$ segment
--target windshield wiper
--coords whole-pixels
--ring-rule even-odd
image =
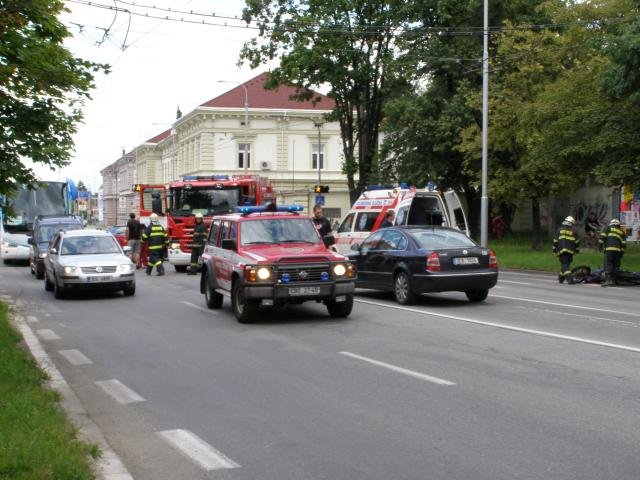
[[[282,243],[308,243],[312,244],[317,243],[312,241],[299,239],[289,239],[287,240],[283,240],[279,242]]]
[[[249,245],[266,244],[272,244],[276,242],[270,241],[254,241],[252,242],[243,242],[243,245]]]

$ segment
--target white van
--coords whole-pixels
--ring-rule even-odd
[[[372,232],[378,229],[384,218],[386,212],[391,209],[396,213],[395,225],[402,225],[445,226],[458,229],[469,235],[468,223],[461,203],[457,194],[452,190],[442,193],[434,188],[417,189],[413,187],[395,187],[371,185],[367,187],[342,220],[336,234],[336,242],[335,247],[338,252],[344,254],[350,253],[352,243],[360,243]]]

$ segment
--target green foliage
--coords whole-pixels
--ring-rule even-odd
[[[22,162],[25,158],[54,168],[67,165],[73,146],[72,136],[82,116],[81,108],[92,86],[93,74],[102,70],[106,71],[107,67],[73,57],[63,45],[64,39],[69,36],[68,30],[56,17],[64,10],[64,2],[60,0],[5,0],[0,3],[0,194],[8,192],[14,183],[32,184],[36,180],[33,171]]]

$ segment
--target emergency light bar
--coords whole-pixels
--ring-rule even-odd
[[[191,175],[187,175],[189,176],[185,176],[181,179],[184,181],[205,180],[229,180],[229,176],[227,175],[213,175],[207,176]]]
[[[238,213],[244,214],[244,215],[252,213],[259,213],[272,211],[283,212],[298,212],[303,211],[304,207],[301,205],[277,205],[274,210],[273,207],[263,206],[237,206],[235,210]]]
[[[387,184],[385,185],[367,185],[365,188],[366,191],[383,190],[391,189],[395,188],[395,186],[391,184]]]

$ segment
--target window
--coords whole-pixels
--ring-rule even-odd
[[[355,218],[355,214],[350,212],[344,220],[340,226],[338,230],[339,233],[350,232],[351,232],[352,227],[354,218]]]
[[[221,221],[217,220],[213,222],[212,221],[211,227],[209,233],[208,241],[209,245],[216,245],[217,235],[218,237],[218,232],[220,228],[220,222]]]
[[[238,146],[238,168],[243,169],[245,168],[245,152],[247,158],[246,167],[247,169],[251,168],[251,144],[240,143]]]
[[[382,236],[383,231],[380,231],[375,233],[370,236],[362,243],[361,248],[362,253],[366,253],[368,251],[373,250],[377,250]]]
[[[355,232],[368,232],[372,230],[373,225],[375,221],[379,215],[379,212],[373,211],[375,212],[362,212],[358,214],[355,224]]]
[[[395,231],[385,231],[381,240],[379,248],[382,250],[402,250],[406,249],[407,244],[407,240],[401,232]]]
[[[312,144],[312,170],[324,169],[324,145],[320,144]],[[320,163],[320,167],[318,167],[318,156]]]

